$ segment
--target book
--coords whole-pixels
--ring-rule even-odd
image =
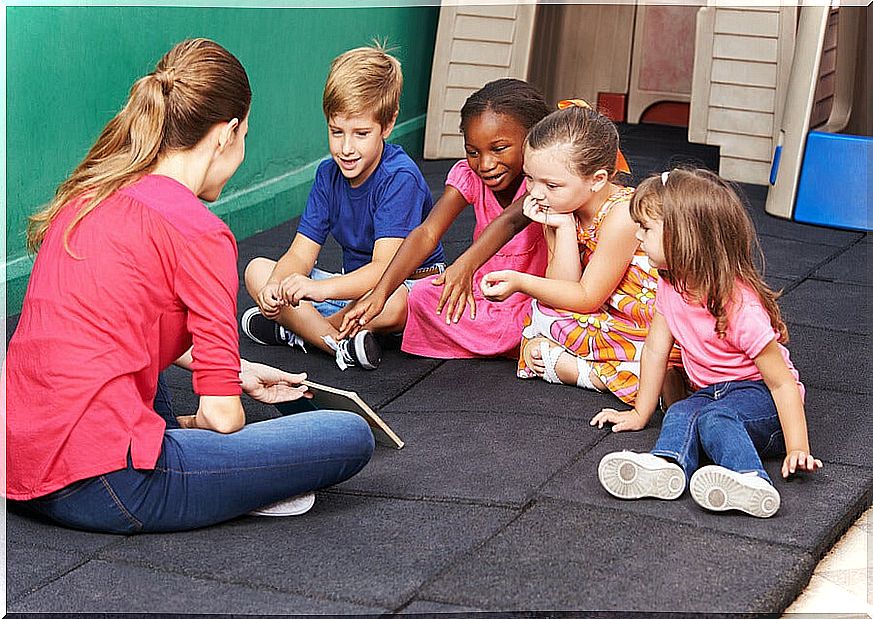
[[[401,449],[405,444],[383,419],[382,419],[360,398],[356,392],[344,390],[306,380],[302,384],[306,385],[314,397],[307,401],[319,409],[350,411],[363,417],[370,426],[377,442],[387,445],[396,449]]]

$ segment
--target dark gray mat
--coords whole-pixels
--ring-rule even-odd
[[[515,377],[516,361],[507,359],[477,359],[473,360],[448,360],[406,392],[386,406],[385,411],[419,411],[423,410],[516,412],[548,416],[568,417],[587,421],[602,408],[620,406],[621,402],[612,395],[595,393],[570,386],[549,384],[539,379],[519,379]],[[447,388],[448,385],[456,385],[461,388]],[[499,389],[489,388],[497,385]]]
[[[795,324],[821,327],[863,335],[870,335],[873,318],[873,289],[855,284],[830,282],[813,279],[807,279],[783,296],[779,302],[785,320]]]
[[[32,546],[8,541],[5,548],[6,552],[6,591],[7,605],[11,608],[17,599],[46,584],[61,577],[84,562],[86,558],[83,554],[67,551],[51,550],[43,548],[37,549]]]
[[[873,468],[873,442],[870,437],[869,432],[873,418],[870,395],[811,387],[807,389],[805,406],[811,449],[816,456],[827,462],[840,463],[869,468]]]
[[[806,277],[818,267],[842,251],[841,248],[832,246],[778,237],[761,235],[760,240],[765,259],[764,272],[766,276],[776,276],[790,278]]]
[[[605,438],[568,470],[554,478],[542,491],[541,495],[604,509],[631,512],[647,518],[688,524],[700,529],[707,529],[757,539],[769,543],[795,546],[818,558],[856,518],[869,501],[873,492],[873,470],[827,462],[821,470],[811,475],[800,475],[784,481],[780,474],[781,459],[765,460],[765,467],[781,497],[782,503],[776,515],[769,519],[753,518],[739,512],[715,513],[699,508],[687,492],[674,502],[654,499],[622,500],[613,497],[604,490],[598,481],[597,469],[600,459],[608,453],[625,449],[642,452],[654,447],[658,431],[646,430],[646,441],[638,434],[607,432]]]
[[[873,286],[873,245],[869,241],[857,243],[815,271],[814,277],[839,282],[843,282],[868,286]],[[871,293],[867,292],[868,298]]]
[[[841,332],[828,329],[831,325],[828,320],[822,319],[820,327],[802,326],[789,324],[790,339],[788,346],[792,360],[799,372],[801,381],[807,386],[861,394],[871,394],[870,373],[871,338],[867,336]],[[834,325],[840,326],[839,317],[831,317]]]
[[[514,515],[511,510],[430,502],[367,498],[319,492],[315,507],[303,518],[246,518],[224,525],[177,535],[146,535],[130,538],[127,542],[100,555],[105,560],[126,562],[206,579],[245,584],[258,589],[268,588],[287,593],[394,609],[405,602],[424,581],[499,530]]]
[[[312,599],[265,588],[253,588],[237,583],[199,578],[186,573],[174,573],[123,563],[94,560],[72,572],[63,579],[53,582],[10,606],[11,611],[52,612],[93,612],[123,613],[132,608],[147,609],[154,613],[175,613],[184,614],[196,607],[197,612],[223,614],[326,614],[349,615],[382,614],[385,610],[326,599]],[[293,560],[284,569],[293,569]]]
[[[415,600],[398,613],[402,615],[412,614],[419,615],[433,615],[437,617],[444,616],[449,613],[455,614],[460,613],[471,613],[482,612],[481,609],[471,608],[473,607],[458,606],[425,600]]]
[[[568,465],[577,454],[589,448],[599,437],[578,420],[502,412],[418,411],[414,413],[383,413],[384,417],[407,444],[401,451],[380,450],[362,473],[343,484],[341,488],[387,496],[422,497],[466,500],[488,504],[500,504],[521,507],[529,498],[553,473]]]
[[[29,514],[15,508],[11,503],[7,503],[6,524],[6,540],[10,543],[25,545],[54,550],[73,551],[86,555],[90,555],[101,549],[113,544],[118,543],[124,539],[116,535],[92,533],[61,528],[47,520]]]
[[[544,500],[531,509],[467,559],[423,588],[420,596],[430,600],[497,611],[522,610],[584,610],[706,612],[768,612],[786,607],[805,583],[814,564],[812,557],[800,549],[724,534],[683,523],[656,520],[624,512]]]

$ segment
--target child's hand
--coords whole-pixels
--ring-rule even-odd
[[[255,299],[262,315],[270,319],[275,319],[279,314],[284,304],[284,299],[280,296],[279,289],[279,284],[268,282],[258,293]]]
[[[481,290],[486,299],[493,301],[503,301],[515,292],[519,291],[518,284],[518,279],[519,273],[512,270],[491,271],[482,278],[480,285]]]
[[[576,223],[575,216],[571,213],[557,213],[528,195],[525,199],[523,206],[523,213],[531,220],[552,228],[569,227],[575,230]]]
[[[371,291],[352,304],[343,318],[338,335],[339,339],[343,339],[354,336],[371,320],[383,310],[386,300],[383,295],[374,293]]]
[[[598,414],[594,416],[590,422],[592,426],[597,425],[598,428],[603,428],[604,423],[613,423],[612,432],[643,430],[648,422],[634,409],[627,411],[620,411],[610,408],[604,408]]]
[[[433,279],[432,284],[436,286],[444,286],[435,312],[440,316],[445,309],[446,324],[458,323],[465,309],[469,304],[470,310],[470,319],[474,321],[476,314],[476,305],[472,290],[472,272],[457,261],[446,269],[443,273]]]
[[[783,462],[781,471],[783,478],[787,478],[790,474],[794,474],[798,470],[804,470],[809,472],[813,472],[823,466],[821,460],[815,458],[809,453],[803,450],[790,450],[787,454]]]
[[[302,300],[306,300],[316,302],[320,302],[326,300],[320,292],[319,282],[313,280],[308,277],[301,274],[292,274],[283,280],[279,287],[279,293],[286,303],[296,308]]]

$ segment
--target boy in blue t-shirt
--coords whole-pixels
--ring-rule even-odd
[[[373,370],[380,361],[381,351],[372,332],[393,333],[403,330],[406,318],[406,301],[411,279],[392,294],[379,318],[349,340],[339,340],[338,333],[347,304],[373,289],[407,235],[425,220],[432,208],[432,196],[417,166],[400,146],[385,143],[396,123],[403,80],[399,61],[378,47],[362,47],[345,52],[334,60],[324,89],[323,108],[328,127],[330,158],[320,164],[294,239],[288,250],[277,262],[260,256],[248,264],[244,276],[247,290],[258,305],[244,312],[241,330],[258,344],[311,345],[335,355],[341,369],[353,364]],[[313,267],[329,232],[343,248],[343,274],[330,274]],[[412,280],[441,272],[446,265],[441,244],[413,275]]]

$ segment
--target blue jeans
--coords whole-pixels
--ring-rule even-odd
[[[161,453],[153,470],[137,470],[130,464],[124,469],[76,482],[46,496],[25,502],[27,507],[63,525],[86,530],[113,533],[166,532],[199,528],[235,518],[259,507],[296,495],[330,486],[352,477],[366,465],[375,449],[372,433],[365,420],[352,413],[336,411],[305,412],[251,424],[234,433],[222,434],[206,430],[180,429],[173,418],[165,432]],[[167,386],[160,379],[158,393]],[[162,416],[172,411],[164,407]]]
[[[737,472],[754,472],[771,483],[770,478],[764,470],[759,453],[766,456],[785,453],[784,439],[773,397],[763,381],[735,381],[714,384],[699,390],[684,400],[675,403],[667,411],[657,443],[651,453],[674,460],[682,467],[687,479],[699,466],[701,449],[714,463]]]
[[[341,310],[351,301],[345,300],[326,299],[325,301],[311,303],[313,306],[323,317],[327,318]],[[310,280],[317,281],[328,279],[338,275],[317,268],[313,268],[309,275]]]

